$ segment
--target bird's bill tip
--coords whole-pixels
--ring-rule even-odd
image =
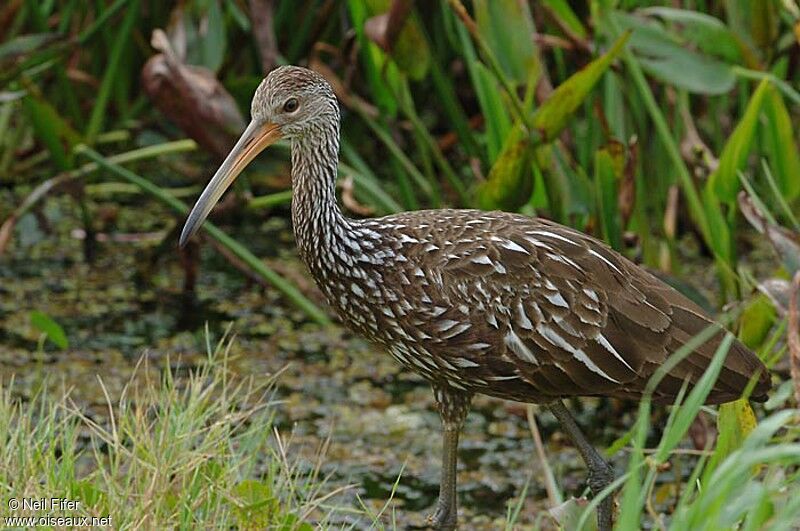
[[[271,122],[261,123],[252,120],[208,184],[192,209],[183,228],[179,242],[181,248],[185,246],[189,239],[197,232],[204,221],[221,197],[241,172],[261,151],[281,138],[281,131],[279,126]]]

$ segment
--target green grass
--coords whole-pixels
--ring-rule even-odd
[[[7,508],[10,499],[61,497],[81,502],[78,510],[64,512],[72,516],[112,516],[114,528],[221,528],[328,529],[327,519],[334,513],[351,514],[379,529],[397,529],[390,497],[378,512],[362,506],[341,506],[332,501],[343,490],[327,484],[318,471],[326,456],[321,452],[312,470],[301,469],[292,447],[272,425],[274,410],[281,405],[273,400],[274,377],[237,377],[227,369],[231,340],[223,338],[209,353],[205,362],[187,377],[176,377],[167,366],[160,374],[142,358],[130,382],[119,392],[120,399],[112,403],[102,380],[96,381],[107,400],[103,410],[80,407],[71,400],[69,390],[45,381],[30,401],[17,399],[13,382],[0,390],[0,502]],[[800,428],[797,410],[787,409],[788,393],[776,393],[757,426],[742,426],[739,416],[727,409],[702,406],[720,368],[729,343],[723,342],[705,377],[687,394],[682,394],[671,411],[656,448],[645,448],[646,436],[651,430],[649,399],[640,403],[637,423],[609,451],[629,453],[630,460],[613,485],[619,502],[618,529],[638,529],[642,520],[657,529],[791,529],[800,517],[796,493],[800,487]],[[696,415],[702,411],[717,421],[721,443],[697,452],[686,482],[672,480],[670,515],[656,511],[654,485],[671,485],[658,477],[686,462],[686,451],[680,444]],[[569,499],[561,507],[559,519],[566,529],[592,529],[597,498],[582,506]],[[509,505],[506,529],[514,529],[528,492],[525,488]],[[660,375],[689,351],[679,351],[652,380],[653,388]],[[18,511],[12,516],[41,515],[36,511]],[[402,471],[392,490],[403,482]],[[538,522],[550,520],[542,513]],[[739,406],[750,411],[744,400]]]
[[[301,474],[291,448],[271,423],[277,403],[272,400],[274,378],[257,377],[239,378],[227,370],[229,341],[224,339],[210,352],[205,362],[187,378],[173,376],[168,363],[162,373],[148,366],[146,358],[141,360],[131,381],[122,389],[118,402],[107,401],[105,410],[89,410],[72,402],[69,391],[54,382],[44,382],[31,401],[19,401],[13,381],[0,389],[0,499],[3,509],[1,516],[42,516],[42,511],[19,511],[12,514],[6,510],[10,499],[61,497],[81,502],[77,511],[64,511],[67,516],[112,516],[114,529],[167,529],[256,528],[311,529],[305,522],[312,515],[324,522],[327,511],[319,506],[337,490],[327,488],[317,469]],[[109,398],[103,380],[95,382]]]

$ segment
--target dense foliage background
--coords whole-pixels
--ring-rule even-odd
[[[800,112],[800,6],[795,0],[650,2],[640,1],[489,0],[422,2],[407,0],[187,0],[177,3],[136,0],[11,0],[0,6],[0,352],[2,383],[0,443],[11,449],[0,462],[2,496],[69,494],[90,514],[115,514],[129,527],[227,522],[237,526],[407,525],[432,502],[429,454],[436,454],[436,423],[420,383],[329,322],[327,310],[295,259],[289,228],[288,146],[278,146],[259,158],[212,216],[201,242],[179,253],[174,246],[185,212],[247,122],[250,98],[264,74],[279,64],[302,64],[320,71],[333,85],[343,109],[340,198],[352,217],[447,206],[513,210],[547,217],[600,237],[714,312],[729,304],[729,324],[774,370],[775,396],[755,413],[744,400],[715,410],[702,407],[702,385],[671,413],[596,399],[585,402],[581,418],[623,471],[619,521],[627,528],[672,526],[677,529],[787,527],[800,520],[800,504],[787,493],[797,489],[800,458],[795,397],[800,397],[800,342],[792,279],[800,267],[800,166],[796,126]],[[524,412],[490,401],[476,405],[482,420],[467,427],[467,445],[480,456],[466,465],[479,487],[465,487],[467,526],[554,525],[540,508],[558,505],[555,521],[573,527],[584,507],[561,498],[580,495],[584,484],[526,490],[552,474],[546,460],[527,471],[533,449]],[[316,442],[330,430],[334,446],[352,442],[355,454],[311,462],[308,450],[292,462],[280,437],[299,422],[299,439]],[[277,378],[277,393],[289,406],[272,406],[258,390],[233,380],[278,372],[288,361],[297,364]],[[228,320],[242,337],[227,346],[235,352],[230,367],[222,346],[207,360],[203,353]],[[415,433],[412,457],[376,461]],[[541,417],[545,445],[559,445],[551,420]],[[375,426],[403,425],[397,439],[375,434]],[[501,449],[487,445],[493,429],[510,441]],[[366,459],[378,476],[342,464]],[[488,488],[486,478],[508,476],[507,488]],[[123,486],[122,474],[138,469],[141,482]],[[334,409],[347,400],[364,409]],[[143,351],[152,365],[135,365]],[[321,424],[334,417],[344,428]]]

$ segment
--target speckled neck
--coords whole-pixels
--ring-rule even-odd
[[[336,253],[332,252],[338,244],[339,236],[350,231],[352,222],[344,216],[336,201],[335,187],[338,163],[339,143],[339,133],[338,124],[332,121],[324,123],[292,141],[291,149],[293,198],[292,203],[292,218],[294,231],[301,258],[316,276],[320,269],[325,266],[330,267],[332,258]]]

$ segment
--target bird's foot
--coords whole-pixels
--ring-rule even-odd
[[[448,531],[455,530],[457,527],[457,512],[454,507],[448,506],[445,504],[439,503],[434,514],[428,517],[428,523],[430,527],[437,530]]]

